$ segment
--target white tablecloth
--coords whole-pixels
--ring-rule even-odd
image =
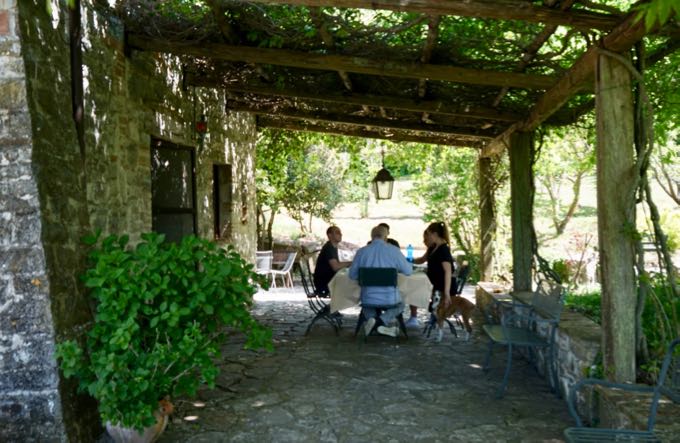
[[[359,304],[360,294],[360,287],[356,281],[349,278],[347,269],[343,269],[337,273],[329,283],[329,288],[331,296],[331,312],[342,310]],[[413,305],[422,308],[427,308],[429,304],[432,288],[426,274],[421,272],[415,272],[410,276],[406,276],[402,274],[398,274],[398,287],[405,305]]]

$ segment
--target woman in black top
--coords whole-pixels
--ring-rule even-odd
[[[440,291],[441,295],[441,302],[446,308],[451,302],[450,296],[453,266],[453,258],[449,246],[449,236],[447,228],[443,222],[436,222],[430,224],[426,230],[426,233],[429,247],[426,258],[428,266],[427,273],[429,279],[433,286],[433,291]]]

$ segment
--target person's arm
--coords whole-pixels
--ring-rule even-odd
[[[430,248],[428,247],[422,256],[417,258],[414,258],[413,263],[416,264],[421,264],[426,263],[430,252]]]
[[[441,299],[446,308],[451,302],[450,292],[451,288],[451,282],[452,270],[451,263],[447,261],[443,261],[442,265],[444,272],[444,292]]]
[[[329,263],[332,269],[336,272],[344,268],[350,267],[352,263],[351,261],[340,261],[334,258],[329,260]]]
[[[397,250],[395,256],[398,261],[398,266],[397,271],[407,276],[412,274],[413,268],[412,264],[406,260],[406,258],[402,255],[401,251]]]
[[[360,249],[356,254],[354,260],[351,264],[349,271],[349,275],[350,279],[354,280],[358,280],[359,274],[359,265],[360,261],[358,260],[362,252]]]

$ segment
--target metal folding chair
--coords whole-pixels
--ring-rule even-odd
[[[332,315],[330,311],[330,295],[326,294],[319,294],[314,287],[308,259],[305,257],[298,262],[297,266],[301,279],[301,283],[307,297],[308,304],[315,315],[306,330],[305,335],[309,334],[310,330],[317,321],[322,319],[329,323],[334,329],[337,336],[342,326],[342,317],[338,315]]]

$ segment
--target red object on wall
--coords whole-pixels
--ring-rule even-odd
[[[201,135],[203,135],[207,133],[207,123],[206,119],[205,114],[202,114],[200,120],[196,122],[195,127],[197,133]]]

